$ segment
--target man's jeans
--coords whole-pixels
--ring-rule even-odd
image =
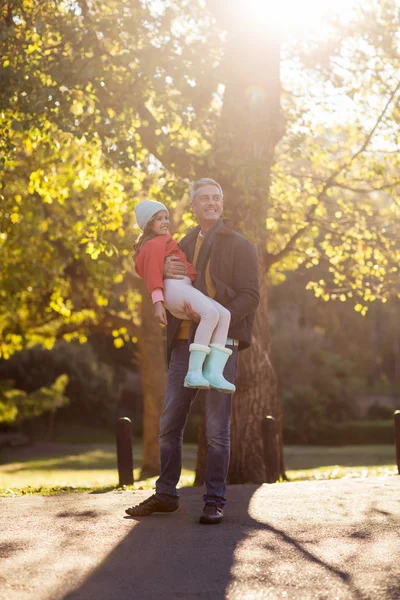
[[[179,341],[173,349],[168,372],[168,378],[164,406],[160,421],[160,450],[161,472],[160,476],[156,483],[156,493],[173,500],[179,497],[176,487],[180,477],[182,466],[182,442],[184,429],[191,405],[197,394],[198,390],[184,387],[184,379],[187,373],[189,358],[189,346],[187,342]],[[206,402],[205,409],[208,452],[206,465],[204,502],[213,502],[220,506],[225,505],[226,481],[228,471],[230,455],[230,423],[232,400],[232,395],[224,393],[212,389],[206,392]],[[224,378],[233,383],[237,373],[238,357],[238,347],[227,346],[233,351],[227,362],[224,372]]]

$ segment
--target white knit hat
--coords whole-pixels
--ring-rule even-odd
[[[145,227],[155,214],[164,209],[169,215],[169,212],[165,205],[160,202],[148,199],[138,204],[135,208],[135,213],[137,222],[141,230],[144,231]]]

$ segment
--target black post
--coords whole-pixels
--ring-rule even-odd
[[[271,416],[266,416],[262,421],[261,426],[264,450],[264,458],[266,474],[266,483],[275,483],[279,478],[279,474],[277,438],[276,420]]]
[[[399,476],[400,474],[400,410],[396,410],[394,413],[395,436],[396,454],[396,459],[398,471]]]
[[[116,429],[117,461],[119,480],[119,487],[126,485],[132,485],[134,481],[133,472],[133,462],[132,439],[132,431],[131,420],[127,417],[122,417],[117,420]]]

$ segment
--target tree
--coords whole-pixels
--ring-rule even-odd
[[[9,86],[1,93],[7,174],[14,172],[24,133],[36,144],[36,135],[47,136],[46,153],[54,137],[80,149],[84,167],[98,156],[87,188],[84,168],[74,169],[82,186],[67,228],[72,230],[79,214],[83,227],[80,235],[70,240],[74,250],[78,239],[95,261],[68,265],[80,275],[84,267],[87,271],[86,283],[74,295],[85,299],[77,316],[67,315],[64,308],[71,291],[67,284],[56,294],[61,335],[95,325],[121,328],[122,335],[136,335],[130,316],[137,306],[137,294],[128,288],[121,252],[127,258],[127,240],[118,233],[129,221],[131,182],[175,205],[182,197],[189,180],[208,174],[221,182],[226,192],[227,209],[239,229],[258,245],[263,298],[257,319],[252,350],[243,354],[232,426],[231,481],[263,481],[259,420],[267,411],[282,420],[269,349],[267,281],[280,282],[287,270],[316,264],[323,255],[330,261],[330,280],[313,282],[316,293],[328,299],[335,294],[342,298],[359,295],[358,309],[363,313],[369,301],[398,293],[399,231],[394,198],[398,183],[397,128],[397,81],[396,3],[392,0],[359,8],[351,26],[338,20],[329,25],[324,42],[314,38],[284,40],[279,53],[279,40],[266,22],[262,35],[245,26],[242,16],[251,8],[243,2],[198,2],[158,4],[116,1],[96,6],[81,0],[59,8],[53,0],[46,0],[36,8],[22,0],[4,5],[1,34],[8,42],[2,69]],[[41,199],[43,206],[57,195],[45,179],[54,181],[36,165],[29,176],[27,202]],[[332,122],[328,112],[332,93],[339,91],[359,117]],[[23,188],[20,179],[12,194],[3,194],[8,204],[6,223],[8,237],[20,211],[13,211]],[[41,252],[50,245],[51,262],[60,274],[60,234],[47,245],[38,243]],[[26,287],[18,285],[13,300],[29,314]],[[14,323],[6,335],[21,337],[11,309],[3,322]],[[377,211],[376,193],[386,196],[385,209]],[[64,171],[53,146],[54,169]],[[74,190],[71,176],[59,190]],[[101,288],[100,301],[114,307],[98,309],[97,295]],[[301,73],[301,77],[288,77],[289,67]],[[190,213],[182,214],[186,226],[191,223]],[[117,204],[111,202],[115,181]],[[88,218],[89,209],[102,218]],[[14,259],[13,273],[22,262]],[[2,245],[11,250],[9,238]],[[47,300],[38,306],[50,306]]]
[[[182,60],[176,39],[169,31],[177,10],[174,6],[160,17],[154,16],[147,5],[124,0],[94,7],[83,0],[62,4],[48,0],[37,6],[25,0],[6,2],[1,9],[0,44],[4,59],[0,66],[4,86],[0,92],[4,157],[2,179],[2,248],[7,257],[0,295],[5,299],[0,321],[3,333],[2,354],[6,356],[29,343],[41,341],[51,345],[56,338],[79,335],[82,341],[88,332],[111,331],[117,334],[115,344],[139,334],[138,283],[131,275],[127,260],[132,240],[125,232],[131,224],[133,197],[143,187],[148,190],[162,174],[152,177],[145,173],[155,161],[151,150],[162,146],[170,164],[184,156],[177,148],[168,149],[169,136],[154,126],[158,122],[147,106],[157,96],[157,118],[164,113],[163,102],[171,104],[175,113],[168,121],[170,128],[191,120],[185,112],[178,119],[176,98],[160,85],[160,56],[164,45],[178,61]],[[154,470],[157,466],[158,419],[163,393],[165,359],[161,354],[158,361],[159,379],[145,377],[145,439],[144,468]],[[145,319],[151,330],[152,345],[142,338],[142,364],[151,364],[156,348],[161,352],[162,332]],[[187,141],[183,130],[174,136],[175,143]],[[196,58],[195,43],[189,53]],[[143,301],[143,315],[149,310]]]
[[[287,82],[281,99],[286,119],[285,133],[274,156],[274,147],[280,136],[279,88],[279,55],[269,47],[268,55],[263,47],[275,39],[272,30],[262,37],[243,34],[240,15],[224,11],[219,3],[220,23],[228,32],[225,56],[227,63],[232,52],[234,68],[229,69],[223,82],[226,86],[221,120],[224,124],[225,102],[233,118],[227,121],[226,134],[230,141],[229,154],[234,159],[228,179],[239,205],[234,208],[236,220],[243,223],[243,229],[258,242],[261,265],[261,281],[265,283],[267,275],[276,281],[288,269],[317,264],[320,256],[326,256],[330,263],[330,279],[311,284],[318,295],[338,297],[342,300],[357,294],[360,300],[355,309],[365,313],[366,302],[398,293],[399,226],[396,217],[398,208],[392,199],[399,182],[396,172],[397,156],[384,166],[383,153],[373,149],[379,140],[394,144],[396,140],[391,134],[394,107],[400,84],[381,78],[381,88],[377,87],[371,74],[360,69],[356,86],[353,79],[341,80],[341,92],[351,98],[369,82],[369,99],[375,98],[377,108],[374,115],[329,130],[312,115],[319,86],[328,86],[340,46],[331,52],[332,39],[341,35],[343,56],[347,43],[363,48],[366,20],[377,16],[378,30],[369,36],[370,49],[356,56],[360,63],[375,51],[380,60],[375,66],[378,73],[382,63],[387,71],[391,71],[393,62],[390,55],[383,56],[377,41],[384,31],[388,47],[392,50],[395,27],[387,28],[385,10],[360,10],[359,23],[350,31],[337,22],[326,45],[332,56],[330,68],[324,63],[325,73],[319,67],[320,56],[329,57],[328,51],[315,53],[311,60],[309,47],[314,48],[316,43],[285,43],[282,51],[293,67],[298,55],[308,57],[308,69],[302,71],[303,78]],[[280,418],[272,393],[263,403],[259,382],[255,414],[251,410],[254,426],[250,426],[248,402],[237,403],[232,425],[240,424],[240,435],[234,436],[232,481],[262,481],[261,475],[250,468],[260,463],[261,445],[257,429],[264,409]],[[263,373],[266,388],[271,380],[260,360],[249,352],[242,362],[243,371],[252,382],[257,374]],[[259,314],[264,332],[261,336],[256,324],[255,337],[262,345],[261,357],[270,356],[267,332],[267,308],[265,298]],[[260,55],[269,63],[255,73],[252,68],[260,64]],[[251,197],[250,206],[256,219],[246,212],[246,195]],[[377,193],[386,193],[386,202],[377,202]],[[312,80],[316,72],[321,79],[312,87]],[[261,231],[265,222],[267,226],[268,237]],[[240,69],[245,55],[247,68]],[[243,37],[252,43],[240,45]],[[264,97],[269,100],[262,106]]]
[[[235,225],[257,246],[260,264],[260,283],[261,301],[256,315],[251,348],[240,357],[237,390],[233,406],[231,463],[229,477],[230,483],[263,482],[265,478],[261,432],[261,421],[266,414],[273,414],[280,431],[282,414],[277,394],[276,376],[272,365],[268,318],[268,301],[265,272],[265,254],[267,239],[266,225],[271,168],[275,159],[275,148],[284,132],[284,126],[280,103],[280,39],[271,29],[263,36],[245,28],[242,23],[243,5],[235,4],[229,12],[221,3],[209,2],[209,7],[215,16],[218,26],[227,31],[227,40],[220,72],[221,81],[225,86],[223,106],[217,130],[214,151],[217,172],[227,196],[227,213],[233,217]],[[280,471],[284,475],[281,434],[279,436],[281,462]]]
[[[154,379],[154,370],[147,379],[143,367],[142,377],[145,396],[143,468],[148,472],[156,470],[159,461],[157,448],[158,420],[164,389],[165,361],[162,334],[156,322],[148,316],[149,308],[143,301],[144,318],[140,309],[139,280],[132,277],[129,269],[132,235],[125,232],[131,225],[132,200],[128,200],[122,176],[114,169],[104,168],[97,152],[87,143],[80,145],[71,136],[52,128],[51,142],[46,139],[37,141],[35,151],[18,152],[2,174],[7,186],[3,206],[3,274],[0,291],[3,300],[0,321],[2,332],[2,353],[5,358],[12,352],[39,341],[50,347],[59,338],[86,340],[89,333],[106,332],[114,334],[114,343],[118,346],[127,341],[138,338],[143,364],[150,364],[156,359],[160,376]],[[69,143],[65,152],[49,153],[57,144],[61,145],[66,136]],[[23,148],[31,142],[31,134],[24,138]]]

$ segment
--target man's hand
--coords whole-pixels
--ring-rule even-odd
[[[163,276],[167,279],[183,279],[187,274],[187,267],[180,261],[179,257],[175,256],[170,256],[165,259]]]
[[[184,310],[188,318],[192,321],[196,323],[200,323],[200,316],[198,313],[194,312],[191,306],[188,302],[184,302]]]
[[[159,301],[154,304],[154,312],[155,316],[159,321],[162,324],[167,325],[167,320],[166,311],[164,305],[162,301]]]

